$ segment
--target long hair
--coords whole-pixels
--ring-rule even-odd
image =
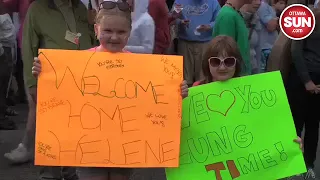
[[[201,82],[204,83],[209,83],[213,81],[212,76],[210,72],[210,67],[208,60],[211,57],[217,57],[221,56],[226,57],[235,57],[237,61],[236,62],[235,69],[236,67],[235,73],[233,77],[239,77],[241,72],[241,67],[243,62],[241,54],[237,44],[233,38],[229,36],[221,35],[216,37],[209,43],[209,44],[203,57],[202,62],[202,69],[205,79]]]

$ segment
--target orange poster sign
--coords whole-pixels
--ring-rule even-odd
[[[42,71],[38,81],[37,118],[36,126],[35,165],[58,166],[114,167],[178,167],[179,161],[181,114],[180,84],[183,78],[182,74],[182,56],[152,55],[121,53],[113,54],[105,52],[58,50],[40,50],[39,56],[42,66]]]

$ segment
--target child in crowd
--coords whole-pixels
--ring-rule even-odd
[[[195,86],[210,83],[216,81],[225,81],[230,79],[234,77],[239,77],[241,72],[241,67],[243,62],[241,54],[237,44],[230,36],[219,35],[214,38],[210,43],[208,47],[202,60],[202,70],[204,75],[204,79],[196,82],[192,85]],[[181,86],[182,96],[184,98],[188,96],[188,88],[184,80]]]
[[[267,63],[269,55],[274,44],[278,36],[278,32],[280,28],[279,25],[279,18],[277,17],[277,13],[281,13],[284,9],[286,5],[286,1],[284,0],[270,0],[266,1],[263,1],[257,13],[259,17],[262,24],[261,33],[260,32],[261,52],[262,56],[261,57],[261,71],[264,72],[266,71]]]
[[[103,52],[110,52],[114,53],[119,52],[129,52],[124,50],[125,45],[127,44],[128,40],[131,30],[131,12],[129,4],[125,1],[118,2],[110,1],[103,1],[100,5],[100,9],[98,13],[96,18],[95,31],[96,35],[100,42],[100,46],[90,49],[90,51]],[[126,168],[82,168],[80,171],[80,179],[83,180],[128,180],[130,175],[130,170],[132,169]],[[39,59],[35,57],[34,65],[32,69],[32,73],[36,78],[41,72],[41,65]]]
[[[236,42],[231,37],[227,36],[220,36],[222,35],[216,37],[211,41],[203,59],[202,60],[202,68],[204,75],[204,79],[200,81],[194,83],[193,86],[196,86],[218,81],[226,81],[235,77],[239,77],[241,72],[242,63],[242,57]],[[181,82],[181,95],[183,99],[188,97],[188,86],[186,81]],[[299,137],[293,141],[300,143],[300,147],[302,150],[302,145],[301,138]]]

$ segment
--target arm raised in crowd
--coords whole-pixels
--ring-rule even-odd
[[[276,30],[279,26],[278,18],[274,18],[272,15],[272,7],[271,7],[267,4],[266,3],[262,3],[260,7],[257,12],[258,15],[261,21],[262,25],[266,27],[269,32],[272,32]]]
[[[141,41],[140,45],[136,46],[132,45],[130,46],[126,46],[125,49],[133,53],[140,53],[151,54],[153,53],[155,37],[155,26],[153,21],[146,21],[146,23],[142,24],[141,25],[139,33],[140,33]]]
[[[34,86],[36,86],[37,83],[35,78],[33,77],[32,73],[32,69],[34,58],[38,56],[39,42],[39,40],[37,32],[37,24],[34,23],[34,20],[37,16],[33,13],[37,11],[37,4],[33,2],[30,6],[25,19],[24,24],[23,32],[22,47],[22,58],[24,65],[24,75],[27,87],[30,88]]]

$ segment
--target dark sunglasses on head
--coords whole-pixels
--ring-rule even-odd
[[[210,66],[215,67],[219,67],[223,64],[226,67],[234,67],[236,64],[236,58],[234,57],[227,57],[223,59],[222,59],[218,57],[212,57],[208,59]]]
[[[99,7],[99,11],[101,9],[113,9],[118,6],[119,10],[124,11],[131,11],[130,5],[128,4],[126,0],[120,0],[116,2],[111,0],[110,1],[106,0],[102,2],[101,2]]]

